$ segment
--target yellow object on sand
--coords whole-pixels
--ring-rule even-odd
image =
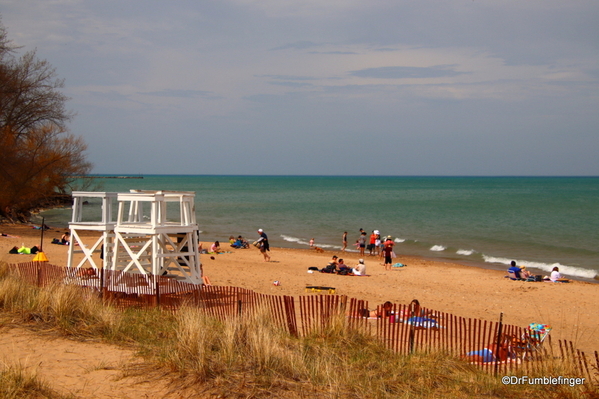
[[[44,252],[38,252],[34,258],[33,257],[33,261],[43,262],[47,262],[49,261]]]
[[[306,286],[305,290],[307,291],[305,292],[328,292],[328,294],[335,294],[336,290],[334,287],[313,286]]]

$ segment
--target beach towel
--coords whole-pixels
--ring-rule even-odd
[[[412,325],[418,328],[440,328],[440,327],[437,321],[433,319],[423,317],[415,316],[406,320],[406,324]]]
[[[396,263],[391,266],[393,267],[406,267],[407,265],[400,263]]]
[[[467,353],[467,356],[472,357],[477,357],[481,363],[490,363],[496,361],[496,358],[493,353],[490,349],[484,348],[484,349],[476,351],[472,351]]]

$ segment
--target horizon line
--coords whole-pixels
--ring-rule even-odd
[[[429,177],[433,178],[452,177],[466,177],[470,178],[477,177],[483,178],[488,177],[536,177],[559,178],[597,178],[599,175],[436,175],[432,174],[428,175],[357,175],[327,175],[305,174],[195,174],[173,173],[150,173],[146,174],[136,173],[122,173],[118,174],[108,173],[91,173],[84,176],[77,176],[77,178],[82,178],[96,176],[112,176],[116,177],[123,176],[184,176],[229,177]]]

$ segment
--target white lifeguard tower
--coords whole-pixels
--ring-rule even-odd
[[[199,235],[194,206],[195,192],[161,191],[146,191],[132,190],[128,193],[116,193],[74,192],[73,218],[70,224],[72,240],[69,250],[68,267],[80,268],[87,265],[93,268],[134,273],[145,275],[167,276],[195,284],[202,284],[202,279],[198,247]],[[92,198],[102,198],[101,220],[91,221],[84,220],[82,208],[85,201]],[[81,234],[81,230],[101,231],[103,235],[90,245],[86,245]],[[93,253],[102,251],[103,262],[100,267],[93,259]],[[75,266],[73,253],[83,252],[83,259]],[[114,201],[119,205],[116,221],[113,217]]]
[[[111,267],[110,261],[111,257],[105,255],[111,253],[112,246],[114,239],[114,228],[116,224],[113,218],[113,207],[116,203],[117,193],[109,192],[73,192],[73,209],[71,222],[69,224],[71,236],[71,244],[68,250],[67,268],[80,268],[86,265],[95,269],[96,271],[101,268],[110,269]],[[101,199],[101,215],[84,215],[84,206],[89,204],[90,201],[95,203],[95,199]],[[88,242],[89,238],[82,234],[82,231],[90,231],[101,232],[101,236],[92,242]],[[83,253],[83,258],[76,266],[74,263],[74,255],[77,253]],[[101,259],[97,264],[93,257],[93,253],[102,252]]]

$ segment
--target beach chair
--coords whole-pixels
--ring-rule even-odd
[[[523,280],[519,274],[513,271],[509,270],[507,270],[508,276],[507,276],[510,280],[519,281],[523,281]]]
[[[482,349],[468,352],[465,357],[469,360],[471,364],[487,365],[492,364],[520,363],[521,359],[517,355],[513,347],[513,338],[504,334],[499,347],[496,340],[491,346]]]
[[[535,323],[531,323],[526,329],[522,337],[512,339],[512,344],[514,352],[521,358],[524,360],[529,359],[542,350],[543,343],[548,336],[552,328],[552,327],[546,324]]]

